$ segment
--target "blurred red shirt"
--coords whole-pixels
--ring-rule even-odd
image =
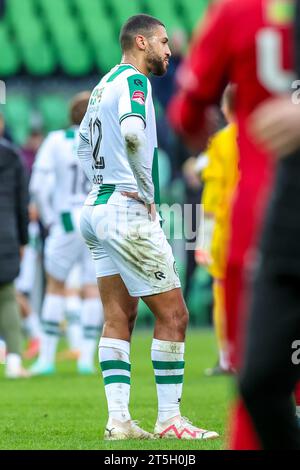
[[[267,192],[272,178],[272,161],[264,150],[256,145],[248,131],[248,117],[258,105],[268,98],[289,92],[293,81],[293,0],[223,0],[212,7],[194,40],[188,57],[178,72],[179,91],[173,99],[169,108],[169,118],[175,130],[183,135],[188,143],[204,145],[207,111],[211,105],[219,103],[226,85],[230,82],[237,84],[236,111],[239,129],[240,169],[241,177],[232,217],[232,238],[229,253],[229,260],[233,263],[242,264],[249,247],[253,244],[262,215]]]

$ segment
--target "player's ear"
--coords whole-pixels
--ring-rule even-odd
[[[146,38],[142,35],[137,35],[135,39],[137,46],[139,50],[145,50],[146,48]]]

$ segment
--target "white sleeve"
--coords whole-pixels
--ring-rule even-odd
[[[34,164],[29,187],[32,199],[36,204],[42,221],[46,227],[50,226],[54,221],[56,216],[51,203],[55,177],[55,140],[54,136],[50,134],[45,140],[39,150]]]
[[[82,122],[80,126],[79,133],[79,143],[78,147],[77,156],[80,162],[80,164],[84,172],[91,183],[93,183],[94,172],[93,171],[93,163],[92,148],[90,144],[89,120],[88,111],[87,111]]]
[[[152,163],[148,157],[147,140],[143,120],[139,117],[130,115],[121,121],[121,133],[124,140],[125,147],[127,154],[129,163],[136,180],[140,199],[147,204],[150,204],[154,202],[154,187],[152,179]]]

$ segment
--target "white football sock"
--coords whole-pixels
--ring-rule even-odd
[[[41,337],[41,343],[39,360],[44,366],[54,365],[56,350],[60,333],[60,326],[63,319],[65,297],[47,293],[45,296],[42,311],[42,323],[43,331]]]
[[[130,385],[130,372],[131,368],[129,354],[130,356],[130,343],[123,340],[101,337],[99,345],[99,360],[102,371],[109,413],[109,417],[125,422],[131,419],[129,411]]]
[[[87,298],[82,301],[82,328],[83,334],[80,349],[80,358],[78,364],[79,367],[93,368],[94,364],[94,359],[95,353],[101,332],[101,326],[103,322],[103,309],[102,304],[99,297],[95,298]]]
[[[155,376],[158,401],[158,419],[161,423],[180,414],[180,403],[181,399],[184,373],[184,342],[178,342],[164,341],[153,339],[151,351],[151,355]]]
[[[67,323],[67,328],[66,332],[69,345],[70,349],[75,351],[79,350],[82,336],[82,329],[81,325],[80,314],[82,306],[82,299],[78,296],[67,296],[65,300],[65,308]]]
[[[230,366],[229,363],[228,353],[227,350],[221,349],[220,348],[219,355],[219,363],[221,368],[225,370],[228,370]]]
[[[300,406],[297,405],[296,408],[296,415],[299,419],[300,417]]]

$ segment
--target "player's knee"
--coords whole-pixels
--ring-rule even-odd
[[[83,287],[82,292],[83,299],[84,298],[99,298],[99,293],[98,286],[95,284],[87,284]]]
[[[131,334],[129,322],[124,320],[124,318],[122,322],[117,318],[113,318],[115,319],[106,319],[103,326],[103,336],[114,337],[121,339],[128,340],[130,339]]]
[[[56,279],[50,275],[47,275],[47,291],[49,294],[60,295],[64,295],[65,291],[64,288],[64,282]]]
[[[189,314],[188,316],[188,311],[185,306],[181,306],[175,307],[174,306],[165,314],[164,319],[165,323],[167,324],[169,328],[183,334],[185,333],[188,324]]]

